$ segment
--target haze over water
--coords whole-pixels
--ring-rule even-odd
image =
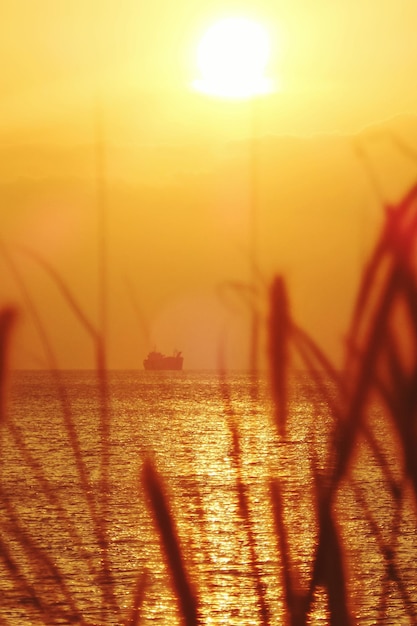
[[[384,213],[383,205],[401,198],[416,177],[417,112],[417,47],[414,29],[417,13],[415,1],[370,0],[367,4],[343,0],[336,5],[320,0],[309,7],[301,0],[278,6],[269,0],[232,4],[179,1],[174,6],[160,0],[147,7],[128,1],[76,0],[69,6],[39,0],[35,6],[20,0],[8,2],[0,27],[0,54],[3,61],[0,126],[0,231],[50,334],[60,368],[92,368],[91,350],[83,332],[51,282],[21,247],[41,256],[65,282],[90,320],[97,320],[98,240],[97,196],[105,200],[107,211],[109,337],[108,354],[111,369],[135,369],[154,344],[163,351],[182,350],[191,369],[215,368],[219,335],[227,325],[231,346],[227,366],[238,369],[246,366],[247,324],[241,309],[217,299],[223,283],[246,284],[250,278],[251,202],[256,194],[258,218],[258,266],[265,285],[277,271],[288,277],[295,317],[336,360],[339,356],[360,273]],[[255,101],[227,100],[198,93],[191,87],[199,75],[198,46],[209,27],[225,16],[246,19],[264,25],[270,36],[270,57],[265,70],[276,89]],[[22,316],[12,363],[19,368],[46,367],[39,340],[26,315]],[[24,299],[2,257],[2,302],[12,302],[25,309]],[[211,50],[208,61],[215,57],[214,79],[225,64]]]

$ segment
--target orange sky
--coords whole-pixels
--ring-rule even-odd
[[[227,336],[226,354],[229,367],[247,366],[247,309],[237,294],[224,289],[225,283],[249,281],[249,223],[251,208],[252,159],[255,149],[259,236],[259,264],[266,283],[277,270],[288,277],[294,315],[335,358],[339,358],[359,273],[383,213],[357,147],[365,147],[385,200],[397,199],[416,178],[417,163],[398,146],[397,138],[417,150],[417,40],[415,36],[417,4],[413,1],[316,2],[306,9],[306,2],[160,2],[70,2],[6,0],[0,25],[0,55],[2,62],[0,113],[0,236],[9,248],[47,331],[61,367],[93,367],[90,342],[46,273],[19,249],[22,244],[37,252],[58,271],[93,321],[97,322],[97,211],[95,177],[95,101],[100,103],[105,144],[108,218],[109,302],[109,354],[111,367],[140,367],[145,352],[155,344],[162,350],[183,349],[186,368],[215,367],[217,348],[224,329]],[[273,56],[268,71],[281,88],[253,104],[213,100],[190,89],[197,72],[194,48],[208,24],[228,14],[245,15],[265,23],[271,35]],[[0,303],[17,302],[22,310],[12,362],[20,368],[46,364],[42,346],[15,279],[2,259]]]

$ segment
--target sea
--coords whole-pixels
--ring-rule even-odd
[[[126,625],[130,624],[176,626],[184,623],[172,572],[143,467],[154,468],[175,533],[181,562],[198,605],[201,625],[254,626],[289,624],[284,582],[287,573],[293,589],[303,593],[308,589],[318,542],[318,487],[331,473],[334,457],[332,443],[335,424],[327,403],[306,374],[300,373],[291,381],[285,433],[278,433],[275,408],[267,374],[244,371],[191,371],[171,372],[111,371],[104,374],[84,371],[15,371],[9,375],[9,389],[1,431],[0,526],[0,623],[14,626],[46,624]],[[417,544],[415,499],[403,478],[402,460],[385,419],[375,410],[371,424],[392,477],[401,487],[401,496],[395,495],[377,454],[365,437],[357,443],[349,472],[342,481],[333,505],[352,624],[394,626],[417,623]],[[315,587],[308,623],[322,625],[331,623],[325,583]],[[287,548],[285,552],[277,526],[271,484],[279,485]]]

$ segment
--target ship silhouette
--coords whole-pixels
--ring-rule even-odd
[[[167,356],[160,352],[154,350],[149,352],[148,356],[144,359],[143,363],[145,370],[182,370],[183,364],[183,357],[180,351],[175,350],[173,356]]]

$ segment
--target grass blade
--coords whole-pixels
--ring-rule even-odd
[[[172,514],[169,507],[167,497],[164,492],[162,483],[152,463],[148,460],[143,464],[142,480],[154,519],[159,536],[163,553],[166,559],[171,575],[172,583],[175,591],[183,621],[185,626],[197,626],[200,622],[198,612],[198,601],[189,579],[183,554]]]

